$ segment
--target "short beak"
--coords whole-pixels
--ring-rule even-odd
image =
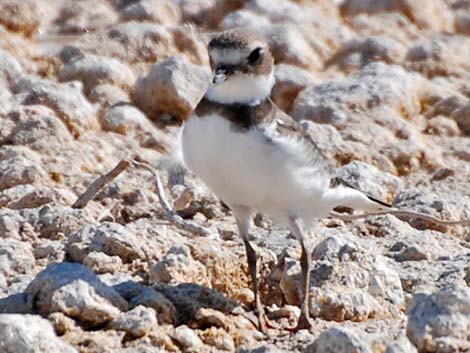
[[[218,84],[224,82],[228,77],[228,73],[226,68],[224,67],[218,67],[215,72],[213,79],[213,83],[216,84]]]

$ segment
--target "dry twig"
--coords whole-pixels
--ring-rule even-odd
[[[72,206],[72,208],[83,208],[87,205],[89,201],[93,199],[95,196],[103,187],[111,182],[130,166],[130,161],[124,159],[119,162],[110,172],[100,177],[93,182],[87,189],[76,201]]]
[[[177,227],[186,231],[197,234],[201,236],[208,236],[210,233],[210,231],[204,227],[195,224],[191,222],[185,220],[177,214],[171,206],[166,197],[163,185],[159,176],[153,169],[152,167],[145,163],[139,162],[133,160],[132,163],[134,166],[143,168],[150,172],[154,177],[159,201],[163,209],[165,218]]]

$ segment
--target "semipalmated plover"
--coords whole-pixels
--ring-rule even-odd
[[[236,29],[217,34],[210,42],[208,47],[211,65],[214,73],[212,84],[190,118],[185,122],[181,136],[181,144],[185,165],[203,180],[213,192],[229,206],[232,211],[245,245],[260,327],[264,332],[268,323],[258,294],[257,275],[257,256],[249,240],[250,225],[255,210],[267,215],[277,222],[288,227],[301,244],[302,294],[301,315],[296,329],[312,327],[308,305],[309,298],[310,258],[304,243],[304,228],[315,219],[328,216],[335,207],[340,206],[369,211],[381,210],[386,205],[351,187],[336,176],[335,169],[323,155],[312,139],[297,122],[277,108],[270,98],[270,93],[274,83],[274,60],[264,39],[249,30]]]

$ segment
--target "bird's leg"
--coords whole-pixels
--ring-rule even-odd
[[[297,331],[303,329],[309,329],[314,325],[310,317],[309,306],[310,273],[311,271],[311,255],[307,250],[305,245],[303,231],[302,226],[298,218],[290,218],[290,223],[291,229],[294,234],[298,240],[301,246],[301,255],[300,259],[302,280],[302,291],[301,310],[301,314],[297,325],[292,331]]]
[[[258,286],[257,273],[257,255],[249,241],[249,231],[251,223],[252,210],[246,207],[236,206],[230,206],[235,217],[240,234],[243,240],[246,252],[248,265],[252,283],[252,287],[255,299],[255,309],[258,316],[259,328],[262,332],[266,334],[268,328],[278,328],[271,323],[266,316],[260,299]]]
[[[246,251],[249,270],[252,282],[252,288],[254,293],[255,301],[255,309],[257,313],[258,317],[260,330],[264,333],[266,333],[268,325],[268,321],[265,314],[264,309],[261,302],[259,294],[257,275],[257,255],[247,238],[243,238]]]

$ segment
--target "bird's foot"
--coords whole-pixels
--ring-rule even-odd
[[[303,329],[310,330],[313,326],[313,322],[309,315],[305,315],[303,312],[300,316],[296,326],[287,328],[287,330],[291,332],[291,333],[295,333],[301,330],[305,330]]]
[[[258,314],[258,321],[259,325],[258,325],[261,332],[262,332],[266,335],[268,331],[268,329],[274,329],[279,330],[283,329],[282,325],[280,325],[270,320],[266,314],[266,313],[263,312]]]

